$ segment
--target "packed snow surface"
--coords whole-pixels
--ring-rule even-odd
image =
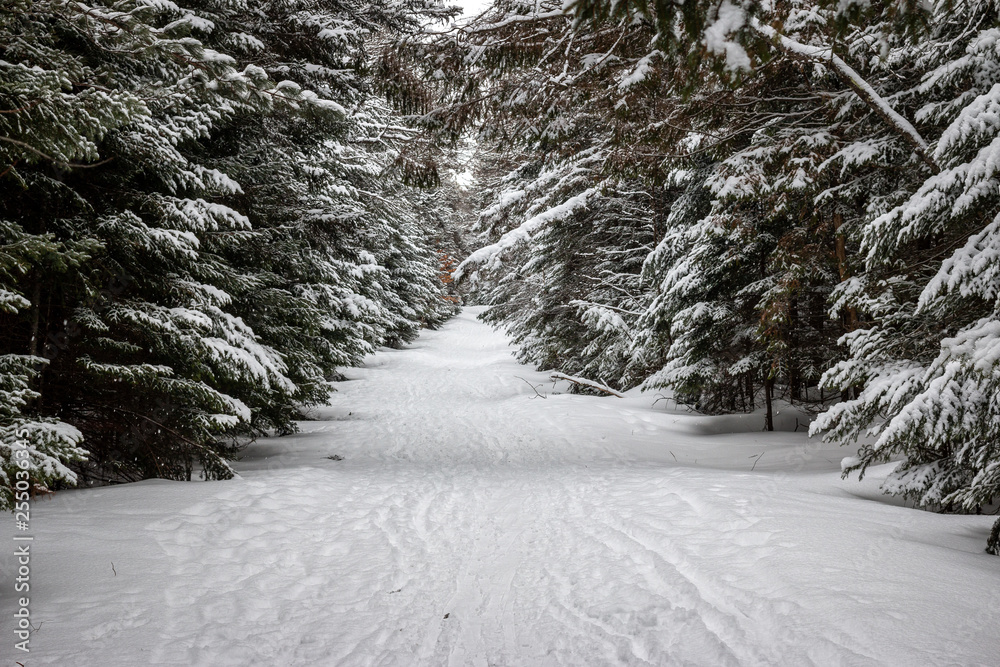
[[[406,348],[376,353],[296,435],[259,441],[248,449],[234,481],[202,483],[150,482],[58,494],[35,504],[32,514],[31,652],[24,664],[74,666],[245,665],[995,665],[1000,651],[1000,560],[982,552],[992,517],[935,515],[887,502],[876,492],[877,480],[840,481],[839,462],[849,452],[808,439],[787,410],[778,419],[789,431],[763,434],[761,415],[720,418],[697,416],[646,393],[619,398],[574,395],[512,359],[507,339],[475,320],[476,308]],[[0,610],[6,627],[13,615],[14,560],[4,548]],[[5,630],[3,656],[12,658],[12,633]]]

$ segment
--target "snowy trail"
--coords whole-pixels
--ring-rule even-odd
[[[513,362],[505,338],[477,322],[471,308],[440,331],[426,333],[407,350],[379,352],[297,435],[258,442],[239,465],[239,480],[196,484],[153,482],[71,493],[37,504],[32,610],[36,625],[30,664],[71,665],[867,665],[995,665],[1000,645],[994,626],[1000,611],[1000,566],[981,550],[991,518],[936,516],[864,498],[836,474],[843,450],[810,442],[800,433],[719,433],[740,419],[714,420],[651,407],[648,395],[619,399],[553,394],[551,382],[533,392],[545,377]],[[13,576],[9,556],[3,570],[5,596]],[[11,601],[4,597],[1,610],[8,620]]]

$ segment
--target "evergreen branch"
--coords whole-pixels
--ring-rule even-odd
[[[0,172],[0,178],[2,178],[7,175],[10,171],[14,169],[19,161],[20,160],[15,160],[12,164],[7,167],[1,174]]]
[[[575,299],[564,306],[568,308],[593,307],[602,308],[628,315],[640,317],[646,313],[634,311],[619,307],[606,304]],[[602,282],[601,286],[613,287]],[[586,276],[588,278],[593,278]]]
[[[9,110],[0,110],[0,114],[15,114],[27,111],[39,105],[42,100],[35,100],[28,105],[17,109]]]
[[[115,406],[115,410],[129,414],[144,420],[153,425],[176,437],[182,442],[189,445],[197,450],[204,452],[209,458],[213,458],[220,461],[222,460],[218,453],[213,451],[209,448],[202,444],[194,441],[173,429],[145,414],[140,413],[120,406]],[[154,454],[154,462],[157,460]],[[159,468],[158,461],[156,466]]]
[[[52,162],[57,165],[69,168],[84,169],[96,168],[112,161],[113,157],[108,158],[99,162],[88,164],[73,163],[60,160],[39,150],[24,142],[14,139],[8,137],[0,136],[0,140],[9,143],[19,146],[39,156]],[[14,166],[12,164],[7,171]],[[5,170],[4,174],[8,173]]]

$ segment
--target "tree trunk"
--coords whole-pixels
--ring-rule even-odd
[[[39,330],[41,303],[41,283],[36,279],[31,298],[32,304],[32,317],[29,347],[29,355],[34,356],[38,356]]]
[[[789,318],[788,333],[789,349],[788,362],[789,366],[788,376],[790,403],[801,398],[801,387],[798,358],[799,339],[798,335],[799,325],[799,310],[797,297],[791,297],[789,304]]]
[[[774,431],[772,396],[774,381],[773,377],[769,377],[765,380],[764,387],[765,391],[764,392],[766,411],[765,418],[765,426],[767,431]]]
[[[843,215],[839,212],[834,212],[833,221],[835,241],[835,248],[838,266],[841,283],[849,278],[850,274],[847,266],[846,241],[843,234],[838,233],[843,223]],[[845,327],[847,331],[853,331],[857,326],[858,317],[856,308],[850,306],[845,314]]]

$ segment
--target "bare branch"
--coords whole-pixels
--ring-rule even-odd
[[[542,385],[534,385],[529,382],[524,378],[519,376],[514,376],[523,381],[531,387],[535,393],[535,396],[528,398],[532,399],[539,397],[544,399],[548,397],[540,393],[539,392],[537,387]]]

